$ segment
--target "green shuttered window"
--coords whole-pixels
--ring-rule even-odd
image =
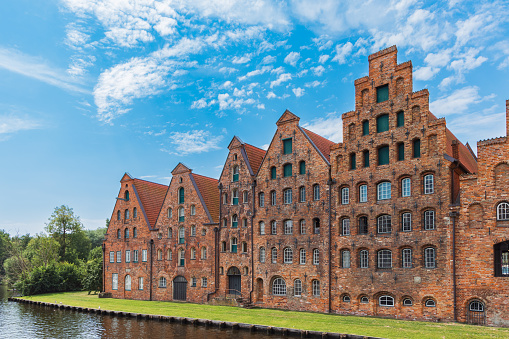
[[[397,127],[401,127],[404,126],[404,113],[405,112],[401,111],[397,113]]]
[[[284,177],[288,177],[292,176],[292,164],[285,164],[283,167]]]
[[[276,167],[271,167],[271,179],[276,179],[277,171],[276,172]]]
[[[388,114],[384,114],[377,117],[377,133],[384,132],[389,130],[389,116]]]
[[[366,120],[362,122],[362,135],[364,136],[369,135],[369,122],[370,121]]]
[[[420,158],[421,153],[420,148],[420,139],[415,139],[413,142],[413,157],[416,158]]]
[[[377,103],[383,102],[388,100],[389,98],[389,90],[388,85],[384,85],[377,88]]]
[[[291,154],[292,152],[292,138],[287,138],[289,139],[283,139],[283,153],[286,154]]]
[[[306,165],[305,161],[301,161],[299,164],[299,174],[301,174],[301,175],[306,173]]]
[[[403,161],[405,159],[404,152],[404,143],[398,143],[397,147],[398,153],[398,161]]]
[[[389,164],[389,146],[383,146],[378,149],[378,165],[384,165]]]

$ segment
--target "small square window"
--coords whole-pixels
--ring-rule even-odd
[[[287,138],[289,139],[283,139],[283,154],[291,154],[292,152],[292,138]]]
[[[385,85],[377,87],[377,103],[383,102],[388,100],[389,98],[389,89],[388,85]]]

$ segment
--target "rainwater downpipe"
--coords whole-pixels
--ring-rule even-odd
[[[152,238],[150,241],[150,299],[148,300],[152,301],[152,292],[153,286],[152,288],[153,283],[152,278],[153,280],[153,247],[154,241]]]
[[[328,275],[328,313],[332,313],[332,300],[331,296],[332,284],[332,251],[331,247],[332,241],[332,187],[335,183],[331,176],[331,167],[329,167],[329,178],[327,183],[329,187],[328,202],[328,210],[329,208],[328,217]]]
[[[452,235],[452,241],[453,263],[453,315],[455,323],[457,320],[457,307],[456,274],[456,243],[455,239],[456,229],[456,219],[459,215],[459,213],[455,211],[449,214],[452,219],[453,226]]]
[[[256,180],[253,180],[252,187],[252,205],[251,226],[251,278],[252,280],[251,285],[251,289],[249,295],[249,300],[251,304],[253,302],[252,297],[252,296],[254,289],[254,282],[255,284],[254,277],[254,220],[256,213],[255,194]]]

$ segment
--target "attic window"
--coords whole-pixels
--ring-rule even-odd
[[[183,181],[182,176],[179,180],[180,183],[184,182]]]
[[[126,190],[125,192],[124,199],[127,201],[129,201],[129,191]]]
[[[377,103],[383,102],[388,100],[389,98],[389,92],[388,85],[382,85],[384,86],[377,87]]]
[[[237,160],[237,154],[235,154],[234,153],[233,158],[234,161]]]
[[[292,152],[292,138],[287,138],[289,139],[283,139],[283,154],[291,154]]]

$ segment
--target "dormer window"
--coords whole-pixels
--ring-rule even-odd
[[[283,154],[291,154],[292,152],[292,138],[286,138],[288,139],[283,139]]]
[[[389,100],[389,90],[388,85],[385,85],[377,87],[377,103],[383,102]]]

